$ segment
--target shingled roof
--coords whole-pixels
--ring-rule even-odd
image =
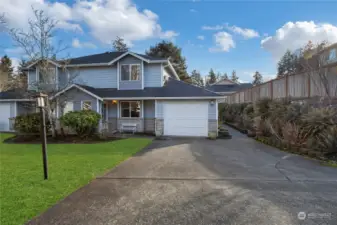
[[[90,86],[82,85],[78,84],[74,84],[74,88],[77,86],[85,90],[102,99],[107,98],[131,98],[129,99],[136,98],[181,98],[197,98],[195,99],[202,98],[220,98],[223,96],[205,89],[184,82],[179,80],[173,79],[169,79],[163,87],[150,87],[142,89],[136,90],[119,90],[116,88],[94,88]],[[65,92],[66,90],[62,91]]]
[[[217,93],[234,92],[235,92],[252,87],[253,85],[250,83],[243,83],[239,84],[231,84],[217,85],[213,85],[206,87],[206,89]]]

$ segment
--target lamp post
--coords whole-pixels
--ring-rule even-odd
[[[40,109],[40,113],[41,119],[40,117],[41,124],[41,128],[42,146],[43,166],[44,174],[44,178],[45,180],[48,179],[48,175],[47,156],[47,136],[45,116],[45,98],[48,96],[41,93],[36,97],[37,101],[37,105]]]

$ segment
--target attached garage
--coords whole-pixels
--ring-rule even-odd
[[[164,130],[164,135],[173,136],[197,136],[204,137],[208,136],[208,127],[209,105],[208,101],[164,101],[163,104]]]
[[[12,103],[0,102],[0,131],[9,131],[10,129],[9,123],[9,119],[11,116],[11,107]]]

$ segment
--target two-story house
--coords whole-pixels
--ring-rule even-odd
[[[70,59],[66,66],[68,70],[62,70],[60,65],[56,62],[50,62],[54,66],[56,84],[62,90],[55,94],[56,102],[66,102],[66,104],[58,104],[55,114],[57,118],[69,111],[76,110],[94,110],[102,115],[102,122],[108,125],[108,131],[120,130],[125,126],[133,126],[137,132],[153,133],[158,135],[187,136],[208,136],[208,132],[218,132],[218,101],[222,96],[210,91],[182,82],[168,59],[157,58],[131,52],[107,52],[99,54]],[[15,92],[0,93],[0,130],[10,130],[8,119],[27,112],[23,106],[23,102],[35,100],[25,98]],[[33,89],[33,83],[39,82],[42,78],[34,63],[27,66],[29,89]],[[71,85],[67,85],[70,79],[74,80]]]

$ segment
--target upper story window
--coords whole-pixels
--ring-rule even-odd
[[[124,81],[136,81],[140,80],[141,72],[140,73],[140,68],[141,68],[139,64],[131,64],[129,65],[121,65],[121,80]]]
[[[329,53],[329,54],[328,60],[330,60],[328,61],[333,60],[337,58],[337,53],[336,55],[337,49],[331,49]]]
[[[43,69],[39,68],[39,78],[38,78],[40,83],[50,84],[54,84],[56,80],[56,68],[52,67],[51,67],[47,69]]]

